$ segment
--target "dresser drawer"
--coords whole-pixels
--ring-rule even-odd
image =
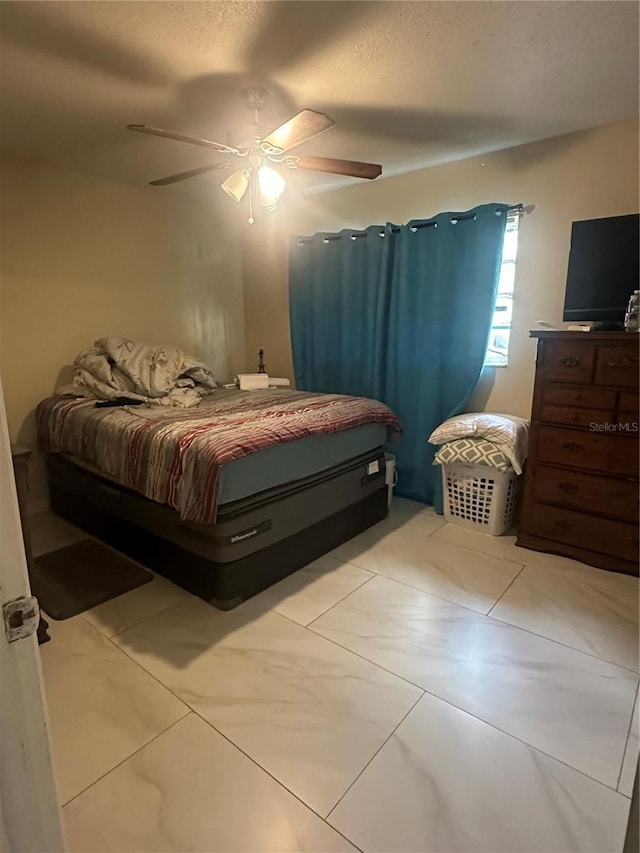
[[[638,420],[638,412],[620,412],[616,420],[620,430],[632,435],[636,436],[640,435],[640,423]]]
[[[559,406],[581,407],[593,409],[601,409],[612,410],[616,402],[616,391],[599,388],[574,386],[568,385],[546,385],[543,391],[543,404]]]
[[[618,346],[603,346],[598,348],[594,380],[596,384],[613,386],[637,388],[638,384],[638,375],[639,365],[637,340],[633,339],[632,345]]]
[[[629,432],[637,435],[639,433],[640,421],[640,417],[638,403],[638,392],[622,391],[619,395],[617,421],[622,424],[626,424]]]
[[[638,515],[639,483],[626,480],[600,477],[575,471],[538,466],[534,486],[534,497],[535,501],[550,502],[591,512],[612,516],[632,522],[637,521]]]
[[[612,432],[591,432],[540,426],[537,430],[538,461],[559,465],[633,477],[637,476],[639,459],[638,442],[635,438]]]
[[[547,381],[577,383],[587,383],[591,381],[595,359],[595,349],[593,345],[580,344],[567,341],[545,341],[541,366]]]
[[[639,398],[637,392],[621,391],[619,397],[618,410],[638,415],[639,407]]]
[[[527,525],[529,531],[542,538],[636,562],[638,558],[638,530],[636,525],[608,519],[571,510],[538,503],[534,503],[532,517]]]
[[[595,409],[581,409],[551,405],[543,405],[541,414],[541,418],[544,422],[586,427],[593,423],[609,422],[613,421],[613,409],[609,410]]]

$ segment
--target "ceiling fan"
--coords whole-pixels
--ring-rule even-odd
[[[262,138],[257,133],[258,116],[266,101],[267,91],[260,87],[249,87],[243,90],[249,110],[253,111],[252,136],[234,146],[185,135],[142,124],[127,124],[127,129],[204,147],[243,159],[240,168],[230,174],[221,185],[222,189],[239,203],[248,192],[250,225],[254,222],[253,211],[254,201],[269,210],[274,210],[285,187],[285,179],[268,163],[275,163],[288,167],[373,180],[382,173],[382,165],[320,156],[297,156],[286,153],[334,126],[334,121],[325,114],[312,110],[304,109]],[[234,163],[225,161],[189,170],[149,182],[154,186],[164,186],[221,169],[233,168]]]

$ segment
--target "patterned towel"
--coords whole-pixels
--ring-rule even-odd
[[[512,470],[511,462],[502,451],[499,446],[484,439],[462,438],[442,445],[435,456],[433,464],[463,463],[488,466],[504,472]]]

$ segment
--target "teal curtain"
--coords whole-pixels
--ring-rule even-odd
[[[362,232],[344,231],[339,234],[317,234],[310,238],[292,238],[290,254],[290,316],[296,385],[300,389],[331,393],[339,393],[383,399],[385,392],[385,380],[388,343],[388,320],[393,268],[393,247],[390,239],[381,238],[384,228],[373,226]]]
[[[432,466],[435,448],[426,441],[430,433],[441,422],[465,409],[483,367],[501,261],[507,206],[493,203],[462,213],[443,213],[429,220],[415,220],[402,226],[372,226],[363,232],[343,231],[338,234],[318,234],[310,238],[293,237],[290,249],[290,315],[294,366],[297,386],[302,389],[369,396],[383,401],[397,413],[404,429],[401,441],[391,449],[397,458],[398,494],[428,503],[438,502],[439,469]]]

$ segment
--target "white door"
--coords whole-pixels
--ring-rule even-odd
[[[64,850],[60,814],[51,761],[39,655],[35,634],[9,643],[2,618],[0,626],[0,851],[12,853],[57,853]],[[0,605],[30,593],[12,465],[2,386],[0,380]]]

